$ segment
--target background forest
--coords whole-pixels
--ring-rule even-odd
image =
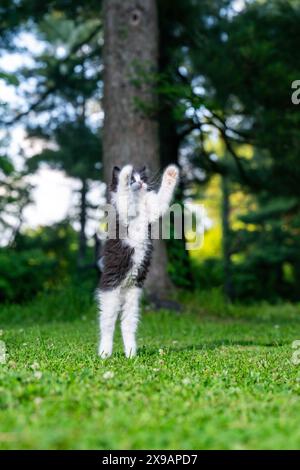
[[[161,169],[169,162],[178,162],[183,178],[176,198],[183,203],[202,203],[205,209],[205,241],[200,250],[186,254],[183,243],[174,241],[168,244],[168,273],[177,287],[202,289],[223,288],[230,299],[244,300],[267,299],[273,301],[282,298],[299,301],[300,253],[300,224],[299,107],[292,103],[292,83],[299,78],[300,60],[297,50],[300,38],[300,6],[298,0],[239,1],[221,0],[193,1],[159,0],[158,5],[159,43],[159,67],[154,79],[157,102],[156,116],[159,123]],[[96,281],[94,234],[97,230],[104,196],[102,148],[103,106],[103,21],[99,1],[73,1],[55,0],[46,2],[3,0],[0,9],[0,61],[1,111],[0,158],[1,182],[0,205],[1,241],[0,256],[0,298],[2,302],[21,302],[63,283],[90,282],[90,288]],[[62,219],[55,217],[46,225],[37,220],[32,224],[28,215],[35,210],[38,194],[35,190],[44,169],[61,172],[72,183],[73,197]],[[55,182],[52,193],[48,195],[52,210],[63,202],[56,198]]]
[[[300,293],[300,0],[0,0],[0,449],[300,449],[299,305]],[[130,361],[124,357],[120,333],[117,329],[114,355],[102,362],[95,351],[98,339],[97,308],[94,295],[99,276],[97,262],[102,249],[98,237],[112,165],[129,163],[149,166],[158,182],[162,169],[172,162],[180,166],[181,178],[175,201],[195,213],[200,207],[205,234],[202,247],[188,252],[184,240],[173,239],[156,244],[156,254],[142,306],[138,356]]]

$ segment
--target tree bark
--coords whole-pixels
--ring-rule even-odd
[[[86,247],[87,243],[86,234],[87,207],[87,197],[88,187],[87,182],[84,178],[81,182],[80,197],[80,227],[79,238],[78,261],[78,266],[80,267],[84,261],[86,254]]]
[[[156,4],[155,0],[104,0],[103,8],[104,28],[104,97],[103,102],[105,114],[103,136],[103,161],[105,182],[110,182],[113,165],[121,166],[130,163],[138,168],[146,164],[151,171],[156,172],[160,169],[158,125],[155,117],[157,113],[154,87],[158,62],[158,28]],[[166,250],[164,242],[159,241],[154,243],[155,247],[154,256],[152,267],[147,280],[147,287],[149,291],[163,296],[171,284],[166,271],[167,259]]]
[[[234,295],[233,291],[232,274],[231,256],[230,241],[230,223],[229,219],[230,213],[230,193],[228,177],[226,174],[221,176],[222,180],[222,228],[223,250],[224,277],[224,294],[227,299],[232,300]]]

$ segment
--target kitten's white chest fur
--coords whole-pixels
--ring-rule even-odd
[[[149,241],[148,238],[148,222],[147,215],[146,198],[142,197],[139,201],[134,201],[135,205],[134,210],[135,216],[129,218],[128,231],[128,235],[124,242],[128,244],[132,248],[134,248],[134,252],[132,257],[133,265],[130,275],[137,276],[138,269],[141,265],[145,256]]]

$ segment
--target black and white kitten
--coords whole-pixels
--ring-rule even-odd
[[[149,234],[149,226],[161,217],[168,210],[178,178],[179,173],[177,167],[173,165],[167,167],[163,175],[160,188],[157,192],[149,190],[145,168],[139,172],[130,165],[126,165],[121,170],[114,166],[111,188],[111,202],[114,206],[117,214],[117,236],[112,238],[108,237],[104,247],[102,262],[103,272],[101,277],[99,293],[100,315],[100,327],[101,337],[98,351],[101,358],[107,358],[112,354],[114,330],[117,317],[121,311],[121,327],[126,357],[133,357],[136,353],[136,333],[139,315],[139,301],[143,285],[150,265],[152,252],[152,244]]]

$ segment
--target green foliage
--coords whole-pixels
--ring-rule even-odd
[[[30,135],[52,141],[57,146],[57,150],[46,149],[26,161],[29,172],[33,172],[37,170],[42,162],[53,168],[63,170],[68,176],[82,180],[90,179],[95,180],[100,178],[101,145],[98,132],[91,130],[82,120],[72,122],[66,122],[55,129],[53,133],[47,135],[47,131],[39,128],[31,131]]]
[[[49,226],[43,226],[36,229],[29,229],[23,233],[19,233],[15,239],[14,248],[15,252],[21,252],[25,250],[30,250],[37,246],[50,256],[57,256],[60,260],[62,269],[65,263],[70,263],[72,259],[72,255],[76,250],[76,233],[70,224],[68,220]]]
[[[222,2],[202,3],[194,2],[195,20],[190,19],[191,33],[186,39],[190,51],[182,56],[181,61],[185,67],[183,81],[192,90],[185,106],[190,106],[189,119],[191,129],[195,128],[199,131],[194,137],[189,134],[189,144],[195,149],[190,151],[192,164],[204,170],[207,179],[216,172],[226,172],[234,190],[241,190],[247,195],[252,194],[257,206],[249,208],[249,212],[241,218],[245,224],[242,230],[230,230],[233,280],[236,297],[241,299],[266,298],[273,300],[284,297],[294,300],[299,298],[299,246],[298,242],[299,224],[299,186],[300,182],[299,163],[299,140],[297,136],[300,123],[299,110],[291,101],[291,82],[299,77],[299,57],[295,58],[295,51],[299,42],[299,2],[277,1],[251,2],[238,14],[230,15],[230,4],[221,11]],[[211,150],[208,144],[210,136],[203,131],[204,126],[217,129],[231,162],[211,161]],[[243,147],[244,143],[252,144],[254,156],[249,158]],[[200,105],[204,111],[197,116]],[[285,275],[288,264],[289,276]],[[182,39],[185,33],[181,29]]]
[[[172,238],[168,241],[167,248],[169,261],[168,266],[168,272],[172,281],[174,285],[181,288],[185,288],[189,289],[193,287],[194,283],[194,275],[191,269],[191,263],[185,248],[184,240],[177,240]]]
[[[46,227],[41,227],[35,230],[30,230],[24,233],[17,233],[13,246],[0,248],[0,302],[22,302],[30,300],[41,291],[51,292],[58,284],[69,283],[76,285],[96,285],[95,274],[90,270],[78,272],[76,268],[77,234],[67,221]]]
[[[14,167],[11,161],[7,156],[1,155],[0,158],[0,170],[6,177],[14,172]]]
[[[13,74],[0,71],[0,80],[4,80],[7,84],[11,85],[18,86],[19,84],[18,78]]]
[[[170,278],[174,285],[181,288],[193,289],[195,280],[189,255],[185,248],[184,227],[184,218],[182,217],[181,223],[183,238],[181,239],[175,239],[174,226],[174,220],[171,218],[170,225],[170,238],[167,243],[168,265],[167,267]],[[182,197],[180,194],[180,188],[178,188],[175,197],[174,203],[181,205],[182,212],[183,214],[183,206],[181,201]]]
[[[298,212],[298,203],[295,199],[279,198],[270,200],[262,198],[260,207],[256,211],[250,212],[241,218],[245,223],[244,230],[238,230],[233,233],[232,250],[239,259],[235,262],[234,277],[237,298],[263,298],[271,300],[275,300],[281,297],[299,301],[298,276],[300,268],[300,248],[299,239],[296,235],[300,228],[299,219],[295,216]],[[290,275],[286,275],[286,265],[290,266]],[[252,226],[251,230],[248,229],[248,223]]]
[[[192,268],[197,288],[204,290],[222,286],[224,282],[224,274],[223,263],[221,259],[217,258],[208,258],[201,262],[196,261],[198,260],[193,260],[192,264]]]
[[[55,268],[57,263],[55,259],[49,258],[42,250],[38,248],[20,252],[16,252],[12,249],[2,248],[0,251],[0,302],[17,302],[31,299],[35,295],[40,291],[44,289]]]
[[[12,242],[16,233],[22,222],[23,212],[24,208],[30,203],[32,186],[25,181],[24,176],[25,176],[24,172],[17,171],[11,159],[5,155],[0,155],[0,227],[2,238],[2,244]],[[0,141],[0,145],[2,144],[4,149],[7,144]]]

